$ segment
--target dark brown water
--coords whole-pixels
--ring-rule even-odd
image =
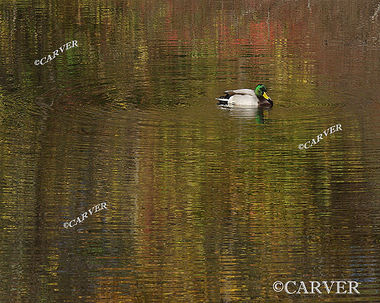
[[[17,0],[0,2],[0,201],[1,205],[0,302],[380,302],[380,4],[378,0],[265,1],[235,0],[220,1],[180,0],[41,1]],[[316,295],[275,293],[271,285],[276,281],[353,280],[360,282],[360,295]],[[227,88],[254,88],[257,83],[264,83],[275,104],[273,109],[261,111],[218,108],[214,100]],[[97,212],[73,228],[65,229],[63,223],[75,218],[95,205],[107,202],[108,209]],[[78,47],[69,49],[44,66],[35,66],[33,61],[43,58],[71,40],[78,40]],[[308,150],[299,150],[298,145],[312,139],[334,124],[342,124],[342,130],[326,137]]]

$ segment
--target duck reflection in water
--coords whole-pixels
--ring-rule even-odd
[[[230,116],[235,118],[244,119],[256,119],[257,124],[265,124],[264,111],[271,110],[259,107],[240,107],[232,106],[220,105],[220,108],[229,112]]]

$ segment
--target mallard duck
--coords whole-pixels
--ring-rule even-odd
[[[223,105],[249,107],[273,107],[273,102],[270,98],[266,93],[267,91],[266,87],[262,84],[258,84],[254,90],[250,89],[245,89],[229,90],[225,91],[225,95],[215,99],[219,101],[218,105]]]

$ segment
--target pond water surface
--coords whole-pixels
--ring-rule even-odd
[[[98,1],[15,0],[0,2],[0,201],[1,205],[0,302],[380,302],[380,4],[378,0],[307,1],[243,0],[206,1],[200,0],[120,0]],[[271,286],[277,281],[312,281],[351,280],[360,282],[360,295],[316,295],[276,293]],[[222,108],[214,100],[227,89],[254,87],[264,82],[275,105],[269,110]],[[43,58],[71,40],[78,40],[78,46],[67,50],[43,66],[35,66],[33,61]],[[104,201],[109,209],[97,212],[72,228],[64,228],[64,224]],[[297,147],[316,137],[329,127],[341,123],[342,130],[329,135],[306,151]]]

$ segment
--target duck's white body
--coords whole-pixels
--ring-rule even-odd
[[[251,89],[239,89],[235,90],[228,90],[224,92],[230,97],[226,98],[221,97],[216,99],[220,101],[220,102],[224,102],[230,106],[235,106],[254,107],[258,107],[259,105],[259,100],[255,93],[255,91]]]

